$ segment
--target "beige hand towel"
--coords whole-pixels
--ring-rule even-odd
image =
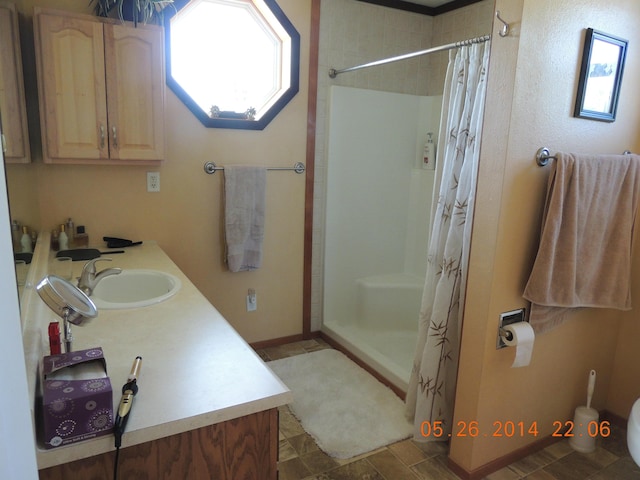
[[[583,307],[613,308],[627,311],[631,308],[630,285],[632,244],[640,184],[640,157],[636,155],[594,155],[558,154],[549,181],[540,243],[535,263],[523,296],[532,302],[530,322],[537,334],[547,331],[563,322],[567,309]]]
[[[235,272],[253,270],[261,267],[262,257],[262,244],[264,236],[266,177],[266,169],[262,167],[240,166],[225,166],[224,172],[225,204],[225,220],[226,260],[230,271]]]

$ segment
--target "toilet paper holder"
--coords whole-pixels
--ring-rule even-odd
[[[503,338],[509,341],[512,340],[513,336],[512,333],[506,330],[502,327],[500,327],[499,330],[499,334],[500,338]]]
[[[505,327],[514,323],[525,321],[526,308],[521,308],[499,314],[500,318],[498,326],[498,332],[496,344],[496,349],[506,348],[507,346],[503,339],[511,340],[512,334],[505,330]]]

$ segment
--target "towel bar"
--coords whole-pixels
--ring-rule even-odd
[[[537,150],[535,158],[538,166],[546,166],[551,159],[558,160],[556,156],[550,154],[550,150],[546,147],[542,147]],[[633,153],[626,149],[623,153],[625,155],[629,155]]]
[[[285,170],[289,171],[293,170],[296,174],[301,174],[305,172],[305,166],[302,162],[298,162],[292,167],[267,167],[266,170]],[[219,167],[213,162],[208,161],[204,165],[204,171],[208,174],[213,174],[219,170],[224,170],[224,167]]]

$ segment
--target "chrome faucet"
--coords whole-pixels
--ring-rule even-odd
[[[113,261],[109,258],[98,258],[88,261],[84,266],[77,285],[87,296],[91,296],[97,284],[105,277],[112,275],[120,274],[123,270],[119,268],[110,268],[97,272],[95,264],[99,261]]]

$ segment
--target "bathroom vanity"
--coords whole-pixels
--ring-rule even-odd
[[[182,286],[176,294],[160,303],[139,308],[99,309],[98,316],[86,325],[73,327],[73,350],[79,350],[99,346],[103,349],[113,390],[113,404],[116,409],[134,358],[139,355],[143,358],[138,382],[139,388],[122,442],[119,461],[119,478],[159,479],[164,478],[277,479],[278,425],[278,407],[293,401],[291,392],[155,243],[145,241],[143,245],[127,248],[123,254],[103,255],[113,261],[98,263],[99,268],[152,269],[168,273],[180,279]],[[115,457],[114,436],[109,435],[47,450],[41,445],[37,445],[37,459],[41,479],[85,478],[112,478]],[[38,297],[34,285],[47,273],[54,254],[41,246],[50,244],[46,234],[40,238],[22,296],[23,332],[31,397],[35,397],[37,368],[42,356],[48,354],[47,325],[59,319]],[[74,277],[79,276],[84,262],[74,262]]]

